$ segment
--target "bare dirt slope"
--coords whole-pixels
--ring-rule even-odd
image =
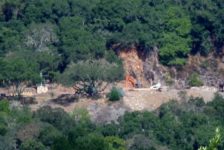
[[[57,90],[51,91],[49,93],[35,96],[38,103],[30,106],[32,110],[36,110],[40,107],[45,106],[50,106],[54,108],[61,108],[68,112],[72,112],[75,109],[80,108],[84,108],[88,110],[90,114],[93,121],[100,122],[108,122],[115,121],[127,111],[131,112],[134,111],[141,111],[145,110],[152,111],[156,109],[163,104],[171,100],[177,100],[181,101],[185,97],[191,97],[189,96],[198,97],[203,97],[206,102],[210,101],[213,97],[217,90],[211,87],[202,87],[198,88],[194,87],[186,90],[184,92],[176,89],[164,90],[160,92],[146,88],[142,89],[124,89],[125,95],[121,101],[112,103],[110,102],[104,97],[98,100],[87,99],[85,98],[78,100],[71,101],[65,105],[57,103],[51,100],[60,94],[68,94],[68,91],[60,91],[60,93],[53,93],[58,91]]]
[[[201,97],[207,102],[211,100],[212,100],[214,95],[217,91],[215,88],[209,87],[200,87],[202,88],[193,87],[193,88],[182,91],[174,89],[163,91],[161,92],[148,89],[137,89],[129,91],[126,91],[126,94],[123,100],[126,107],[128,107],[132,110],[134,111],[137,110],[154,110],[158,108],[162,104],[167,102],[171,100],[179,100],[179,101],[183,99],[183,97]]]

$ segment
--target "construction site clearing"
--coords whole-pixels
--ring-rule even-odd
[[[188,89],[180,90],[171,88],[167,86],[163,86],[159,83],[155,84],[148,88],[140,88],[127,86],[127,82],[125,82],[125,87],[120,83],[116,85],[124,90],[124,95],[122,99],[119,103],[124,107],[131,111],[152,110],[156,109],[161,105],[171,100],[175,100],[180,101],[185,97],[199,97],[203,98],[205,102],[211,101],[213,99],[214,95],[219,90],[215,87],[209,87],[205,86],[199,87],[192,87]],[[37,103],[29,105],[34,110],[35,110],[42,106],[49,105],[53,107],[58,107],[62,108],[67,112],[72,111],[77,107],[82,106],[86,108],[90,105],[94,103],[98,104],[111,105],[111,102],[108,101],[106,97],[106,93],[110,90],[110,86],[102,93],[102,97],[97,100],[93,100],[90,98],[80,98],[77,102],[76,100],[72,100],[64,105],[59,103],[55,103],[52,100],[59,98],[60,100],[60,96],[67,95],[67,96],[72,95],[75,93],[73,88],[69,88],[58,85],[54,85],[53,88],[48,88],[48,90],[44,92],[40,93],[38,89],[35,93],[35,89],[27,88],[24,92],[24,97],[33,97]],[[7,89],[0,89],[0,93],[8,93]]]
[[[125,73],[125,79],[118,83],[113,83],[108,86],[101,94],[100,98],[96,100],[90,98],[82,97],[78,99],[74,96],[75,92],[73,88],[68,88],[57,84],[39,85],[35,88],[28,88],[21,94],[25,97],[32,98],[35,102],[28,105],[34,111],[44,106],[49,106],[55,108],[62,108],[67,112],[71,112],[78,108],[82,108],[87,109],[90,115],[92,120],[96,122],[108,122],[115,121],[126,112],[139,111],[151,111],[155,110],[163,104],[173,100],[180,102],[188,100],[191,97],[199,97],[203,98],[205,102],[210,102],[218,91],[221,95],[224,90],[224,83],[216,87],[210,86],[192,87],[186,88],[186,86],[182,86],[181,88],[177,88],[174,86],[167,86],[164,82],[164,77],[165,73],[161,71],[152,71],[159,68],[163,68],[158,62],[158,58],[156,52],[148,62],[147,67],[145,67],[143,60],[135,49],[127,51],[120,51],[118,55],[123,61],[123,65]],[[111,89],[114,86],[122,89],[124,93],[123,97],[120,101],[116,102],[111,102],[107,100],[106,95]],[[0,93],[10,96],[13,94],[5,89],[0,89]],[[148,78],[144,72],[147,68],[151,70],[147,73],[149,74]],[[22,105],[17,101],[12,101],[13,105]]]
[[[163,104],[168,102],[172,100],[175,100],[179,102],[186,101],[191,97],[199,97],[203,98],[205,102],[211,101],[216,93],[220,91],[221,95],[224,88],[224,84],[220,87],[204,86],[187,88],[183,86],[182,88],[177,88],[174,86],[168,86],[164,83],[164,79],[159,76],[165,74],[161,72],[153,72],[153,68],[151,68],[153,75],[148,77],[147,79],[144,70],[154,65],[157,69],[159,66],[156,54],[150,60],[148,66],[144,68],[143,60],[139,56],[137,50],[133,49],[128,51],[120,51],[119,56],[123,61],[123,65],[125,73],[125,77],[123,81],[116,83],[111,84],[101,93],[101,97],[97,100],[89,98],[81,97],[78,99],[74,96],[75,92],[73,88],[68,88],[57,84],[39,85],[35,88],[28,88],[21,94],[25,97],[33,98],[35,102],[29,105],[30,109],[34,111],[40,108],[45,106],[49,106],[55,108],[61,108],[68,112],[72,112],[76,109],[81,108],[87,109],[90,115],[92,120],[96,122],[108,122],[115,121],[126,112],[141,111],[151,111],[155,110]],[[124,93],[123,98],[119,101],[115,102],[111,102],[106,98],[106,94],[110,91],[113,86],[117,87],[122,89]],[[5,89],[0,89],[0,93],[8,93],[5,95],[13,95]],[[13,101],[13,105],[22,105],[17,101]]]
[[[134,88],[136,87],[129,88],[123,87],[124,95],[121,101],[115,102],[111,102],[107,100],[106,95],[108,91],[102,92],[102,97],[97,100],[94,100],[90,98],[81,98],[78,100],[71,96],[74,95],[74,90],[71,88],[67,88],[60,85],[54,85],[54,88],[49,88],[48,91],[40,94],[36,93],[29,94],[28,98],[32,95],[35,100],[35,103],[28,106],[34,111],[40,108],[45,106],[49,106],[53,108],[61,108],[68,112],[72,112],[76,109],[82,108],[87,109],[90,115],[92,120],[96,122],[108,122],[115,121],[126,112],[141,111],[148,110],[146,111],[151,111],[155,110],[163,104],[168,102],[172,100],[176,100],[180,102],[188,99],[191,97],[199,97],[203,98],[205,102],[211,101],[216,93],[218,92],[217,88],[204,86],[200,87],[192,87],[188,89],[183,90],[173,89],[165,86],[161,86],[161,84],[157,84],[147,88]],[[14,101],[12,105],[22,105],[18,102]],[[122,84],[117,84],[117,87],[122,87]],[[4,90],[6,89],[0,89],[1,94]],[[106,89],[108,90],[111,88],[109,87]]]
[[[72,94],[71,90],[62,90],[59,88],[54,89],[49,91],[48,93],[37,95],[35,97],[38,103],[30,106],[32,110],[36,110],[41,107],[46,106],[50,106],[54,108],[61,108],[68,112],[71,112],[78,108],[83,108],[88,110],[91,117],[93,121],[98,122],[108,122],[115,121],[126,112],[141,111],[148,110],[146,111],[151,111],[155,110],[163,104],[168,102],[172,100],[176,100],[180,102],[186,100],[190,97],[202,97],[206,103],[212,100],[215,94],[218,90],[213,87],[193,87],[189,89],[184,90],[170,89],[164,86],[161,91],[156,90],[151,88],[123,88],[125,94],[124,95],[123,99],[117,102],[111,102],[106,99],[105,93],[101,98],[97,100],[93,100],[89,98],[82,98],[77,101],[72,102],[67,105],[63,105],[55,103],[51,99],[57,98],[61,95]]]

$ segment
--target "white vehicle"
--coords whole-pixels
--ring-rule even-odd
[[[151,86],[150,89],[158,90],[161,89],[161,83],[159,82],[156,84]]]

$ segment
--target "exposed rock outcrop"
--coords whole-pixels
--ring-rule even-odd
[[[139,85],[140,83],[141,87],[150,87],[151,85],[160,81],[163,81],[163,75],[165,71],[166,73],[166,68],[159,64],[158,57],[158,50],[155,48],[151,51],[149,53],[139,52],[137,48],[133,47],[132,48],[121,50],[118,51],[118,56],[123,60],[123,64],[125,72],[125,74],[131,76],[135,78]]]
[[[185,66],[179,67],[172,67],[164,66],[159,63],[158,49],[156,47],[146,53],[143,51],[139,50],[135,47],[130,47],[132,48],[122,49],[117,52],[117,54],[123,61],[124,70],[126,75],[133,77],[140,86],[141,87],[149,87],[153,84],[160,82],[163,85],[167,85],[174,88],[179,89],[189,88],[188,82],[189,76],[194,73],[197,73],[205,86],[213,86],[218,87],[220,82],[224,81],[224,64],[222,61],[222,57],[218,58],[213,55],[207,57],[203,57],[199,55],[192,56],[190,55],[187,62]]]

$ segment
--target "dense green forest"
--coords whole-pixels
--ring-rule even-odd
[[[206,56],[210,51],[219,53],[224,43],[224,14],[224,5],[223,0],[149,0],[67,0],[60,1],[56,0],[1,0],[0,5],[0,46],[1,66],[10,65],[5,69],[9,72],[13,72],[13,67],[11,61],[19,61],[22,67],[28,67],[33,69],[27,71],[26,75],[29,74],[27,78],[31,81],[38,81],[30,77],[36,73],[42,72],[45,79],[52,81],[56,81],[56,76],[68,69],[69,64],[78,62],[83,60],[102,59],[121,65],[120,61],[115,54],[116,51],[121,49],[135,46],[138,50],[147,52],[156,47],[159,49],[160,62],[169,66],[184,65],[186,61],[188,54],[194,54],[199,53]],[[0,81],[9,76],[7,75],[1,75]]]
[[[112,83],[123,79],[123,72],[122,62],[116,54],[120,50],[134,47],[145,54],[158,48],[160,64],[177,67],[185,65],[189,55],[199,54],[205,56],[213,53],[218,56],[223,54],[224,38],[224,0],[218,0],[0,0],[0,87],[14,86],[16,90],[16,96],[21,96],[22,91],[19,85],[33,86],[42,81],[57,82],[70,86],[77,82],[83,86],[79,92],[88,96],[97,97],[105,82]],[[220,128],[221,135],[224,136],[224,98],[217,94],[213,101],[205,104],[203,100],[199,98],[193,99],[187,102],[180,103],[173,101],[163,105],[157,110],[153,112],[138,112],[126,113],[123,117],[119,118],[118,123],[98,124],[91,122],[88,112],[82,109],[67,113],[60,109],[45,107],[33,112],[28,107],[14,107],[5,100],[0,100],[0,150],[120,150],[198,150],[200,146],[208,145],[210,139],[214,136],[216,128]],[[222,140],[217,149],[224,150],[224,140]],[[114,88],[109,96],[116,93]],[[114,99],[119,99],[119,94]]]
[[[92,123],[86,110],[82,109],[77,109],[73,112],[68,114],[61,109],[53,109],[49,107],[44,107],[32,113],[28,108],[12,108],[7,101],[0,101],[0,150],[12,150],[16,149],[27,150],[44,150],[48,149],[57,150],[132,150],[196,150],[203,145],[208,145],[210,139],[214,136],[216,127],[219,127],[222,138],[217,150],[224,150],[224,144],[223,138],[224,132],[224,121],[223,117],[224,105],[224,98],[218,95],[217,94],[213,101],[206,104],[199,98],[191,100],[187,102],[180,103],[173,101],[163,105],[157,110],[153,112],[139,112],[127,113],[119,119],[118,124],[114,123],[101,125]]]

